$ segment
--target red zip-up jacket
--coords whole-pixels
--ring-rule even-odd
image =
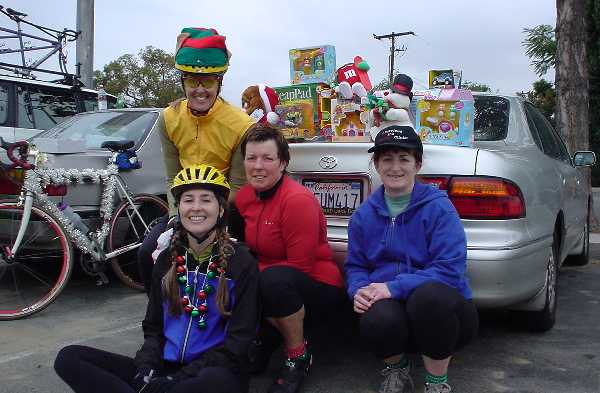
[[[317,281],[338,287],[343,287],[342,274],[333,260],[332,253],[327,238],[326,219],[314,195],[305,187],[284,175],[282,182],[271,197],[263,199],[258,198],[254,189],[249,185],[242,186],[236,197],[236,205],[245,222],[245,242],[258,258],[260,272],[269,266],[284,265],[299,269]]]

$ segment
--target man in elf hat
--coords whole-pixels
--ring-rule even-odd
[[[225,39],[213,28],[184,28],[177,38],[175,66],[180,72],[182,88],[185,94],[185,99],[176,101],[164,110],[158,123],[166,172],[166,184],[170,186],[175,175],[183,168],[201,164],[213,166],[223,173],[231,186],[230,200],[235,197],[235,193],[246,182],[242,156],[239,150],[240,143],[247,130],[254,122],[246,113],[228,103],[219,96],[221,90],[223,77],[228,68],[231,55],[226,46]],[[165,229],[167,220],[163,219],[147,236],[138,253],[138,262],[143,280],[148,292],[153,263],[151,254],[157,246],[156,239]],[[168,193],[170,212],[171,216],[176,214],[172,197]]]

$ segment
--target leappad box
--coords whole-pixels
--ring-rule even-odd
[[[322,45],[311,47],[292,49],[289,51],[290,65],[290,77],[292,85],[301,84],[324,83],[329,84],[335,79],[336,64],[335,47],[331,45]]]
[[[320,84],[305,84],[301,85],[296,85],[277,87],[273,88],[278,95],[280,104],[276,106],[275,111],[280,117],[278,126],[286,137],[303,137],[307,138],[315,136],[319,132],[320,126],[320,106],[318,90]]]

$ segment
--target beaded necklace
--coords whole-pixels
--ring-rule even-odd
[[[217,257],[210,252],[210,255],[202,261],[198,261],[198,265],[194,271],[194,276],[192,282],[188,282],[188,251],[186,250],[185,256],[179,255],[175,258],[177,266],[176,270],[177,274],[177,279],[180,284],[183,293],[181,301],[185,312],[193,318],[199,318],[196,324],[199,329],[204,330],[207,326],[206,318],[208,310],[208,304],[207,300],[208,296],[214,293],[215,289],[212,285],[207,283],[208,280],[213,279],[217,276],[217,272],[223,271],[213,259]],[[199,267],[206,261],[207,265],[202,284],[198,286],[198,281]]]

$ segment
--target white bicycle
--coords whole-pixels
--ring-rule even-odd
[[[21,168],[25,173],[18,199],[0,201],[0,320],[19,319],[41,311],[55,300],[66,286],[74,266],[74,246],[80,250],[82,255],[81,262],[86,272],[99,276],[105,281],[104,271],[109,263],[117,277],[131,288],[142,290],[143,284],[137,267],[136,254],[146,235],[151,229],[168,211],[168,205],[159,197],[148,194],[133,195],[120,175],[117,163],[118,155],[131,149],[135,143],[131,141],[112,141],[103,143],[101,148],[108,148],[112,153],[105,170],[87,169],[83,170],[44,168],[43,157],[34,146],[23,141],[10,144],[0,139],[0,146],[5,149],[12,164],[2,164],[2,170]],[[84,234],[57,206],[55,200],[49,198],[48,191],[57,187],[65,187],[74,182],[90,182],[101,183],[103,187],[100,208],[100,223],[96,229]]]

